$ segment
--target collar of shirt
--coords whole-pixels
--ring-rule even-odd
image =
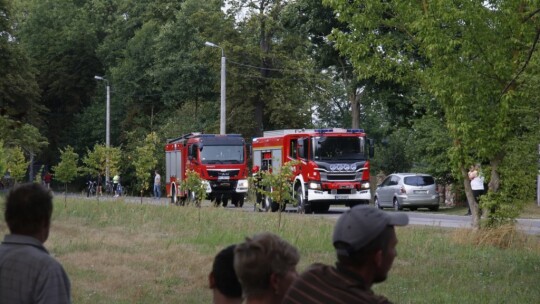
[[[32,246],[37,248],[47,253],[49,253],[40,241],[33,237],[24,235],[14,234],[7,234],[9,235],[5,235],[4,239],[2,243],[2,244],[11,245],[21,245]]]
[[[350,286],[357,286],[361,288],[366,290],[368,289],[366,286],[364,279],[359,275],[350,269],[341,264],[341,263],[337,262],[336,265],[336,270],[347,278],[349,282]]]

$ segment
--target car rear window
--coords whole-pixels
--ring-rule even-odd
[[[404,178],[404,182],[406,185],[415,186],[425,186],[432,185],[436,182],[434,182],[434,178],[431,176],[410,176]]]

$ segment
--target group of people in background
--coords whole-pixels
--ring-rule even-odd
[[[123,192],[122,186],[120,182],[120,174],[115,174],[112,179],[112,187],[110,190],[108,189],[109,185],[103,185],[104,177],[99,173],[95,179],[90,175],[87,176],[86,187],[87,196],[96,195],[101,195],[105,192],[108,194],[114,194],[115,197],[121,196]],[[161,177],[157,169],[154,171],[153,188],[153,194],[154,198],[159,199],[161,196]],[[43,185],[48,189],[52,188],[50,187],[53,175],[47,170],[42,179],[43,181]]]
[[[213,291],[213,303],[221,304],[232,303],[285,303],[290,304],[313,303],[391,303],[386,297],[375,294],[371,289],[374,284],[385,281],[397,255],[396,246],[398,242],[394,227],[408,225],[408,216],[403,213],[394,212],[390,213],[368,206],[356,206],[345,212],[338,220],[334,228],[332,240],[338,262],[333,266],[317,263],[310,266],[306,271],[299,275],[296,268],[300,258],[299,251],[285,240],[272,233],[262,233],[246,238],[244,242],[226,247],[216,255],[209,277],[209,286]]]

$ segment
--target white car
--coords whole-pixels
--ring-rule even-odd
[[[393,208],[396,210],[403,210],[404,207],[414,211],[418,208],[427,208],[433,211],[439,210],[439,196],[434,178],[430,175],[417,173],[395,173],[386,177],[382,183],[376,188],[374,199],[375,206],[381,209],[386,208]]]

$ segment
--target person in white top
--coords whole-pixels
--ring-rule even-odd
[[[484,179],[483,175],[479,172],[480,166],[479,164],[474,165],[476,166],[471,166],[471,168],[468,174],[469,179],[471,184],[471,187],[475,201],[479,204],[479,199],[481,195],[483,195],[485,191],[484,186]],[[469,206],[469,210],[467,214],[467,215],[471,215],[470,208],[470,203]]]
[[[154,186],[153,193],[154,191],[154,196],[157,200],[158,199],[161,197],[161,177],[157,170],[155,170]]]

